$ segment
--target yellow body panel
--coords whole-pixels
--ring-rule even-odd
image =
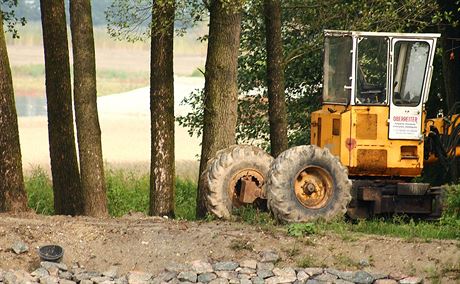
[[[414,177],[420,175],[423,167],[423,151],[424,147],[423,140],[388,140],[388,124],[389,110],[388,106],[350,106],[325,104],[320,110],[312,113],[311,124],[311,144],[328,149],[339,158],[343,165],[348,167],[350,176],[397,176]]]

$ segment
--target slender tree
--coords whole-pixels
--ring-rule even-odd
[[[218,150],[225,148],[235,143],[235,133],[237,117],[237,104],[238,96],[237,73],[237,62],[239,49],[241,26],[241,16],[239,4],[230,5],[229,1],[219,0],[210,0],[210,17],[207,56],[205,68],[205,85],[204,94],[205,98],[204,117],[204,121],[201,158],[200,163],[200,176],[205,169],[208,160],[214,156]],[[206,191],[203,180],[200,180],[198,187],[197,202],[197,217],[204,217],[206,213],[205,200]]]
[[[283,45],[281,35],[281,0],[264,0],[264,11],[266,31],[267,69],[267,79],[269,107],[270,141],[272,156],[276,157],[282,152],[288,148],[287,125],[287,118],[285,97],[284,74],[283,51]]]
[[[25,211],[27,208],[27,199],[24,187],[18,126],[17,116],[16,112],[12,79],[3,27],[3,15],[0,9],[0,212],[8,211],[13,212]]]
[[[108,215],[106,190],[101,141],[101,133],[98,115],[97,106],[96,74],[95,53],[91,5],[91,0],[72,0],[70,3],[70,13],[74,69],[74,100],[80,167],[81,184],[83,195],[83,214],[88,216],[101,217]]]
[[[460,4],[458,1],[448,0],[437,0],[442,15],[450,15],[450,21],[444,20],[440,25],[440,31],[442,35],[441,42],[443,52],[442,63],[447,105],[450,109],[456,101],[460,101],[460,27],[452,25],[455,22],[460,23]]]
[[[67,33],[65,9],[63,0],[40,0],[45,61],[46,94],[47,100],[48,122],[51,164],[54,198],[55,214],[77,215],[83,212],[83,202],[77,158],[73,122],[73,116],[70,75],[69,52],[67,37]]]
[[[151,48],[150,104],[151,116],[151,162],[150,185],[150,215],[168,216],[174,217],[175,161],[174,156],[174,89],[173,64],[174,13],[175,13],[174,1],[170,0],[158,0],[153,3],[152,12]]]

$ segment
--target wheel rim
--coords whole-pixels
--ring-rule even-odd
[[[301,204],[305,207],[311,209],[318,209],[324,207],[328,202],[332,196],[334,191],[332,179],[331,175],[324,169],[320,167],[316,166],[308,166],[299,172],[296,176],[294,183],[294,188],[296,197]]]
[[[264,178],[262,174],[258,171],[254,169],[250,168],[248,169],[244,169],[240,171],[233,175],[228,188],[228,193],[232,202],[232,205],[237,208],[243,206],[249,202],[243,202],[244,197],[241,196],[242,192],[242,184],[243,180],[253,183],[257,187],[254,191],[249,193],[254,197],[261,198],[263,197],[262,186],[264,183]]]

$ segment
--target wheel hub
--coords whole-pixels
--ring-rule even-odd
[[[294,184],[294,188],[296,197],[301,204],[305,207],[311,209],[318,209],[324,207],[328,202],[331,198],[333,194],[333,187],[332,178],[330,174],[324,169],[320,167],[316,166],[308,166],[299,172],[296,177]]]
[[[232,203],[234,207],[239,207],[245,204],[249,204],[253,203],[256,199],[260,198],[265,199],[264,193],[262,189],[262,185],[264,184],[264,178],[262,174],[258,171],[254,169],[244,169],[234,174],[230,182],[228,190],[229,196],[231,197]]]

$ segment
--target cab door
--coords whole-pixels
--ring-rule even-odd
[[[423,106],[429,93],[429,83],[431,79],[434,50],[434,40],[406,39],[393,38],[391,46],[391,80],[389,123],[389,139],[418,140],[422,139],[422,122]]]

